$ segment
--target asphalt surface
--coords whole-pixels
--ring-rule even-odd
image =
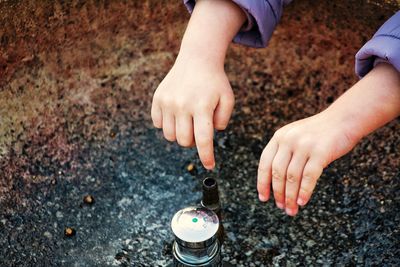
[[[236,106],[228,129],[215,135],[216,168],[211,174],[202,168],[195,150],[181,148],[164,140],[160,131],[153,128],[150,118],[150,107],[152,94],[173,63],[188,16],[181,3],[167,4],[152,0],[135,3],[114,2],[108,3],[90,2],[68,3],[54,2],[30,3],[7,1],[0,5],[0,19],[4,26],[1,30],[0,73],[0,266],[166,266],[172,260],[170,220],[176,211],[187,206],[199,203],[201,196],[201,181],[206,175],[218,179],[226,239],[222,252],[225,261],[238,266],[400,266],[400,123],[396,120],[367,137],[349,154],[333,163],[324,171],[310,203],[294,218],[285,215],[271,203],[258,202],[256,188],[256,171],[261,151],[276,130],[289,122],[315,114],[325,108],[357,80],[353,70],[355,53],[395,9],[395,5],[359,2],[323,1],[297,1],[287,8],[268,48],[259,50],[233,45],[228,53],[226,69],[236,96]],[[196,165],[196,171],[190,174],[185,168],[190,162]],[[89,194],[92,202],[83,199]]]

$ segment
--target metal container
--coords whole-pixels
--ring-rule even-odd
[[[212,211],[203,207],[188,207],[177,212],[172,219],[171,226],[175,239],[173,246],[174,266],[184,267],[189,266],[217,267],[222,266],[220,253],[221,247],[217,237],[219,226],[219,220],[217,215]]]

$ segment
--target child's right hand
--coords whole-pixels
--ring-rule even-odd
[[[224,70],[224,61],[227,49],[233,38],[242,26],[246,20],[246,16],[242,9],[231,0],[197,0],[190,20],[184,35],[178,57],[173,67],[156,90],[153,99],[151,114],[155,127],[162,128],[165,138],[170,141],[176,141],[181,145],[187,147],[196,144],[199,156],[205,168],[213,169],[215,165],[213,146],[213,137],[214,129],[221,130],[226,129],[234,104],[234,96],[228,80]]]
[[[205,168],[209,169],[213,169],[215,165],[213,146],[213,137],[214,129],[221,130],[225,129],[231,115],[234,104],[234,96],[230,85],[224,70],[220,65],[210,64],[207,61],[200,58],[187,57],[184,59],[179,56],[176,63],[158,87],[154,95],[152,105],[151,114],[154,126],[163,129],[163,133],[165,138],[170,141],[177,141],[181,146],[188,147],[195,145],[197,146],[199,156]]]

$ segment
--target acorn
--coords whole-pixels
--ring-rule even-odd
[[[67,237],[71,237],[75,235],[76,233],[75,229],[71,227],[66,227],[64,230],[64,235]]]
[[[84,195],[83,201],[84,203],[90,205],[94,204],[95,201],[93,196],[89,194],[85,196]]]

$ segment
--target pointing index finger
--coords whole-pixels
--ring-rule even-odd
[[[194,116],[194,132],[195,140],[198,151],[199,157],[205,168],[210,170],[214,168],[215,164],[213,146],[213,136],[214,132],[213,125],[213,118],[212,114],[202,113],[204,114],[198,114]]]

